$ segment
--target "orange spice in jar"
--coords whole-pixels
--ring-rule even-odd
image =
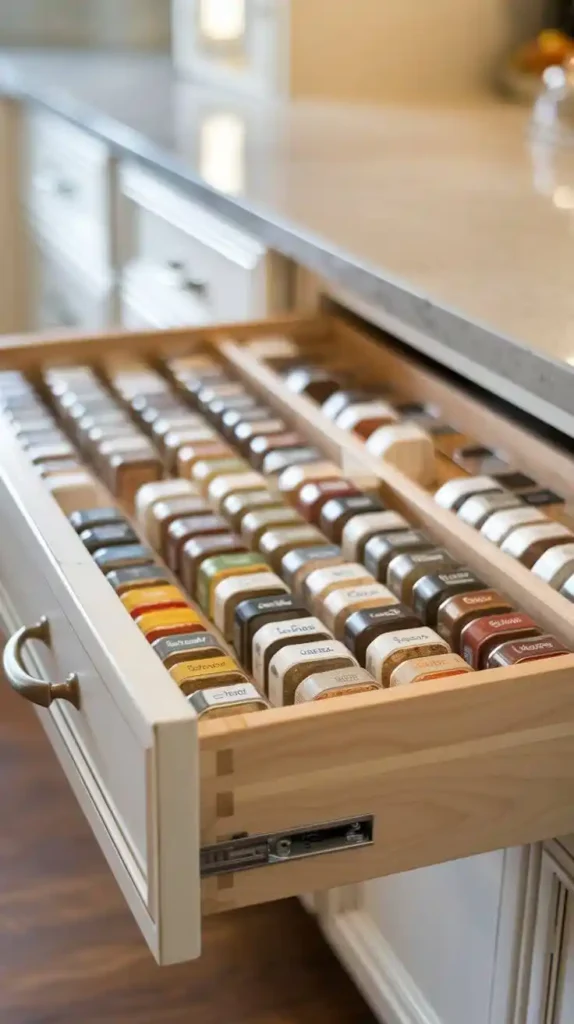
[[[466,674],[473,671],[469,665],[459,656],[455,654],[438,655],[408,660],[397,666],[390,675],[390,687],[399,686],[441,678]]]
[[[327,699],[335,697],[353,695],[380,690],[381,688],[367,671],[357,666],[316,673],[309,676],[300,683],[295,692],[294,699],[295,704]]]

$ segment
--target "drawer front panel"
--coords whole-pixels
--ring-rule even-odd
[[[166,267],[160,267],[156,264],[140,261],[131,265],[123,272],[121,284],[121,308],[122,324],[125,328],[130,329],[147,326],[160,329],[187,325],[197,327],[210,323],[213,318],[207,298],[200,291],[195,295],[181,286]]]
[[[197,325],[253,318],[267,313],[270,270],[266,250],[255,240],[138,168],[126,166],[120,175],[123,204],[124,237],[127,247],[123,263],[122,286],[127,295],[146,304],[159,326]]]
[[[28,208],[42,226],[45,234],[55,239],[82,262],[98,267],[106,267],[110,261],[110,222],[109,154],[103,143],[60,118],[41,111],[32,110],[28,115],[26,127],[27,155],[27,179],[25,187],[25,201]]]
[[[288,717],[272,711],[268,721],[247,721],[233,733],[214,724],[203,726],[201,750],[203,772],[202,805],[203,840],[211,842],[241,832],[273,831],[366,814],[374,815],[374,845],[329,855],[322,865],[302,860],[267,869],[238,873],[227,887],[216,889],[213,878],[203,884],[207,910],[223,910],[283,895],[293,895],[308,888],[328,888],[355,880],[361,874],[372,879],[533,840],[542,832],[558,833],[574,819],[573,789],[574,771],[568,764],[574,752],[574,695],[571,685],[574,656],[542,675],[533,664],[502,678],[497,672],[483,672],[481,682],[422,683],[410,689],[387,690],[378,696],[357,697],[352,710],[341,700],[312,719],[295,707]],[[216,772],[217,763],[233,766],[224,778]]]
[[[4,426],[1,461],[0,490],[4,542],[0,554],[0,611],[7,632],[36,623],[44,615],[50,624],[50,646],[30,641],[24,651],[42,680],[61,681],[73,672],[79,679],[80,710],[61,700],[37,712],[144,934],[157,958],[165,962],[198,954],[198,916],[193,912],[198,900],[196,813],[191,790],[181,783],[184,778],[193,779],[196,768],[195,719],[79,541],[51,497],[15,453]],[[173,856],[185,858],[186,889],[182,896],[174,892]],[[174,817],[166,810],[165,794],[175,790],[170,799]],[[98,624],[110,635],[99,635]]]
[[[63,680],[71,673],[79,674],[82,699],[81,712],[66,702],[57,702],[48,710],[40,710],[40,716],[51,716],[65,735],[71,735],[82,764],[97,784],[105,804],[106,817],[111,816],[124,837],[127,856],[133,859],[143,875],[147,858],[146,809],[146,793],[142,781],[145,777],[147,751],[122,715],[93,663],[82,646],[46,580],[28,560],[25,547],[16,545],[14,531],[10,531],[11,543],[0,550],[0,580],[10,580],[10,597],[4,600],[3,616],[7,633],[46,617],[50,625],[51,645],[33,644],[34,660],[43,680]],[[7,505],[6,492],[0,482],[0,500],[4,509]]]
[[[107,282],[94,281],[63,255],[43,241],[36,231],[30,228],[29,237],[30,269],[28,307],[28,323],[31,330],[43,330],[61,327],[82,330],[103,330],[113,322],[114,291]]]

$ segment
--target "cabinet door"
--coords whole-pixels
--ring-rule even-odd
[[[110,151],[104,142],[58,116],[34,107],[25,110],[23,126],[22,195],[24,207],[44,238],[66,253],[69,259],[92,274],[109,275],[112,263],[112,225],[113,169]]]
[[[566,900],[564,916],[563,933],[561,938],[560,957],[560,968],[556,996],[556,1010],[554,1018],[555,1024],[570,1024],[574,1019],[574,894],[569,890]]]
[[[173,0],[173,53],[175,65],[180,72],[188,77],[253,95],[272,95],[286,91],[288,83],[288,35],[286,29],[289,23],[290,4],[266,0],[257,2],[253,0]]]
[[[529,874],[536,866],[530,847],[497,851],[373,881],[330,894],[319,905],[319,920],[327,936],[377,1014],[385,1024],[403,1024],[422,1021],[430,1024],[511,1024],[516,987]]]
[[[558,841],[547,845],[544,853],[537,911],[534,950],[530,983],[530,994],[526,1024],[571,1024],[574,1019],[574,857]]]

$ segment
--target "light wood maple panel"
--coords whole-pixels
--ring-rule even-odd
[[[501,847],[531,842],[537,833],[570,827],[574,817],[574,716],[574,656],[511,670],[483,672],[460,683],[451,680],[326,702],[317,708],[290,708],[200,726],[203,837],[210,842],[239,832],[282,829],[296,824],[369,814],[375,815],[374,845],[317,859],[316,870],[308,860],[238,874],[221,889],[215,879],[203,884],[207,908],[221,910],[306,889],[312,873],[322,888],[403,871]],[[233,813],[221,818],[217,806]]]

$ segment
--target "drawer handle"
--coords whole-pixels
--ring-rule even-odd
[[[75,183],[62,179],[58,179],[55,184],[55,191],[58,196],[62,198],[71,198],[76,195],[77,191]]]
[[[199,296],[206,296],[208,291],[206,282],[199,279],[196,279],[186,276],[186,266],[182,261],[176,260],[168,260],[167,265],[171,274],[173,275],[172,282],[175,287],[182,291],[186,291]]]
[[[45,194],[54,195],[65,199],[74,197],[78,191],[76,184],[65,179],[58,179],[46,173],[36,177],[35,182],[35,186],[38,191]]]
[[[79,681],[75,674],[70,674],[64,682],[50,682],[35,678],[26,671],[22,661],[22,650],[27,641],[36,640],[50,647],[51,641],[50,625],[47,617],[42,617],[37,624],[23,627],[15,632],[6,644],[3,654],[3,665],[4,671],[13,689],[26,699],[35,704],[47,708],[55,700],[66,700],[79,709],[80,705]]]

